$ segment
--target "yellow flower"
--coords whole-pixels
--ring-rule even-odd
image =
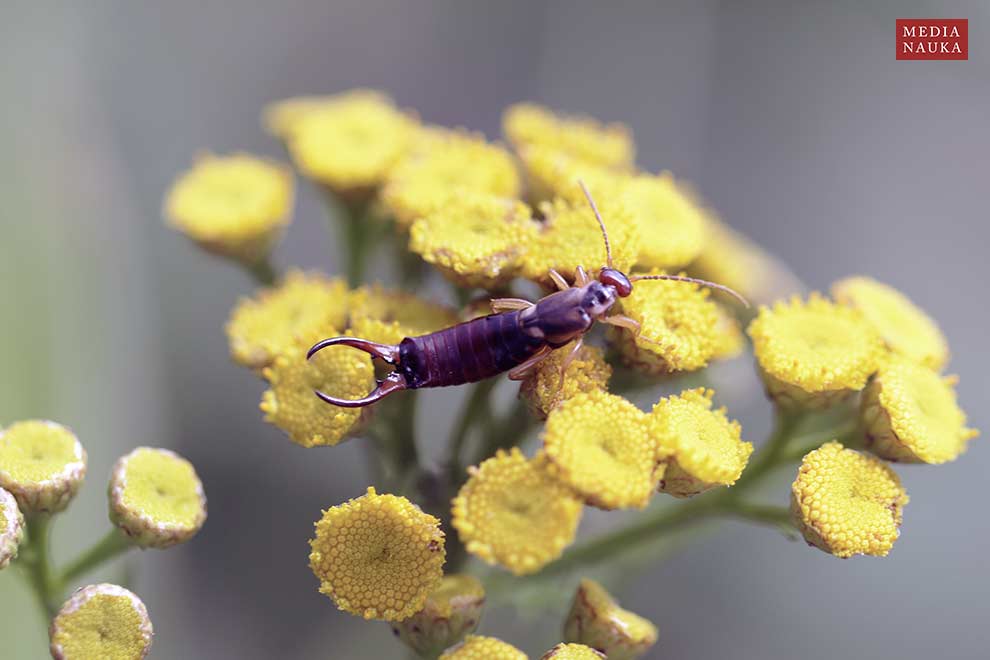
[[[440,656],[440,660],[527,660],[526,654],[513,646],[496,638],[481,636],[469,635],[463,643],[448,650]]]
[[[152,644],[153,628],[145,605],[133,592],[116,585],[103,583],[84,587],[77,590],[63,606],[51,623],[49,631],[51,656],[57,660],[86,660],[98,658],[102,660],[140,660],[146,656]]]
[[[626,329],[610,328],[609,336],[618,347],[625,362],[643,372],[656,375],[681,371],[691,371],[705,367],[715,354],[718,343],[719,312],[716,303],[709,299],[710,291],[692,283],[666,280],[655,280],[636,283],[630,296],[620,301],[621,312],[640,323],[640,332],[638,336]]]
[[[540,660],[606,660],[606,655],[595,649],[585,645],[572,643],[570,644],[560,643],[543,655]]]
[[[867,277],[849,277],[833,284],[832,293],[837,301],[858,309],[875,328],[893,352],[938,371],[945,367],[949,356],[948,346],[944,336],[935,322],[903,294],[889,286]]]
[[[242,299],[233,310],[226,327],[232,357],[238,363],[249,368],[258,369],[271,364],[277,354],[301,335],[322,334],[329,336],[330,329],[345,327],[348,313],[348,290],[345,282],[337,278],[329,278],[321,274],[290,271],[277,286],[261,290],[252,298]]]
[[[888,460],[905,462],[938,464],[953,460],[966,450],[968,441],[978,435],[978,431],[966,427],[966,415],[958,405],[954,388],[956,377],[942,377],[933,370],[904,358],[892,358],[882,365],[864,392],[861,407],[861,418],[867,434],[867,446],[870,451]]]
[[[551,474],[573,489],[589,504],[603,509],[642,508],[646,506],[663,472],[657,465],[655,442],[650,434],[646,415],[624,398],[600,390],[575,395],[550,412],[543,434],[544,450]]]
[[[290,170],[280,164],[243,153],[236,153],[228,156],[203,155],[197,159],[193,167],[177,179],[166,196],[164,210],[169,223],[209,252],[253,264],[265,258],[290,222],[294,198],[294,183]]]
[[[0,432],[0,487],[10,492],[16,499],[21,510],[28,514],[41,512],[52,513],[64,510],[78,491],[86,474],[87,454],[77,438],[68,428],[50,421],[29,420],[15,423]]]
[[[418,120],[397,109],[391,99],[382,93],[365,90],[355,90],[311,103],[304,101],[293,106],[276,106],[270,115],[272,125],[285,141],[294,162],[303,174],[350,199],[363,197],[383,182],[414,140]]]
[[[579,265],[590,273],[595,273],[607,263],[605,245],[599,225],[588,202],[584,200],[571,202],[563,199],[557,199],[540,207],[545,220],[530,247],[523,256],[523,275],[529,279],[546,284],[550,282],[548,271],[553,268],[569,279]],[[634,262],[639,248],[639,238],[634,218],[626,205],[614,197],[596,195],[596,203],[605,223],[609,236],[615,268],[627,272]]]
[[[304,447],[336,445],[354,431],[362,418],[362,408],[343,408],[325,403],[314,394],[315,389],[335,396],[352,399],[363,397],[375,386],[374,368],[369,355],[348,347],[332,347],[319,352],[309,361],[306,357],[307,349],[324,336],[304,335],[293,345],[277,356],[273,365],[264,369],[263,375],[271,387],[264,392],[260,408],[265,414],[265,420],[283,429],[292,441]],[[337,331],[328,328],[326,336],[339,335]]]
[[[880,460],[872,456],[844,448],[840,443],[832,441],[805,455],[792,488],[791,510],[795,521],[808,543],[836,556],[845,558],[858,554],[886,556],[898,536],[903,513],[908,498],[896,473]]]
[[[520,189],[519,177],[510,153],[499,145],[488,143],[482,135],[461,130],[442,130],[432,129],[416,148],[411,149],[390,174],[382,193],[382,201],[400,227],[407,228],[415,221],[443,208],[451,203],[451,199],[466,193],[478,193],[486,196],[508,198],[518,197]]]
[[[768,394],[779,406],[817,409],[826,408],[863,388],[867,380],[878,368],[884,350],[882,341],[871,325],[855,310],[831,302],[814,293],[805,302],[794,296],[789,303],[780,301],[771,308],[763,307],[747,329],[753,341],[754,350]]]
[[[524,399],[532,413],[540,419],[545,419],[552,409],[579,393],[605,389],[613,370],[605,360],[601,349],[584,344],[573,360],[569,364],[562,381],[560,371],[562,363],[572,352],[573,342],[556,350],[538,365],[534,371],[520,384],[520,397]]]
[[[746,347],[746,340],[739,321],[725,305],[716,303],[717,318],[715,342],[715,350],[712,356],[712,360],[726,360],[734,358],[740,355]]]
[[[438,206],[415,221],[411,226],[409,248],[438,269],[450,280],[465,287],[495,288],[506,283],[517,274],[521,256],[536,234],[537,224],[532,220],[529,208],[523,203],[486,194],[466,191],[449,197],[445,205]]]
[[[201,529],[207,517],[207,504],[204,489],[191,463],[171,450],[139,447],[121,458],[115,463],[109,484],[110,518],[133,542],[141,547],[166,548],[187,541]]]
[[[725,408],[712,410],[713,391],[700,388],[662,399],[653,407],[650,418],[661,458],[667,458],[668,464],[659,490],[678,497],[691,496],[717,486],[733,485],[742,473],[753,450],[753,444],[741,440],[741,428],[738,422],[728,420]]]
[[[16,557],[20,545],[23,540],[25,522],[22,514],[13,495],[0,487],[0,570],[7,567],[11,560]]]
[[[467,574],[444,575],[439,585],[428,597],[422,610],[411,617],[392,625],[393,633],[421,657],[436,657],[445,649],[456,644],[477,628],[485,598],[485,591],[479,579]]]
[[[569,614],[565,622],[564,636],[567,641],[580,643],[602,651],[609,660],[635,660],[647,652],[657,642],[658,634],[656,626],[645,618],[622,608],[600,584],[590,579],[583,579],[577,591]]]
[[[631,166],[635,159],[635,147],[631,131],[626,125],[617,123],[603,124],[589,117],[559,115],[544,107],[526,102],[508,107],[503,116],[503,130],[510,143],[518,150],[530,145],[546,145],[556,150],[602,166],[623,168]]]
[[[428,597],[440,583],[445,555],[443,533],[438,519],[423,512],[406,498],[388,494],[380,495],[370,486],[366,494],[324,511],[321,520],[316,523],[316,536],[311,541],[310,567],[321,583],[320,592],[331,598],[341,610],[370,619],[401,621],[421,610]]]
[[[533,573],[559,556],[574,539],[583,508],[581,503],[569,489],[549,476],[541,458],[527,460],[516,447],[509,453],[501,451],[476,467],[469,468],[470,477],[452,502],[452,521],[468,551],[491,564],[498,564],[518,575]]]
[[[402,329],[404,336],[415,336],[431,333],[457,323],[458,319],[455,311],[444,305],[426,300],[410,293],[385,288],[378,284],[364,285],[353,291],[350,300],[350,325],[354,326],[361,318],[369,318],[388,323],[397,322]]]
[[[671,173],[665,172],[658,175],[641,175],[629,177],[623,188],[626,201],[632,210],[639,226],[640,246],[637,263],[644,268],[676,269],[686,266],[700,254],[704,245],[707,228],[705,212],[693,195],[683,184],[677,182]]]
[[[610,194],[617,195],[622,193],[623,182],[629,178],[627,174],[579,157],[561,150],[555,145],[536,143],[520,147],[518,154],[520,163],[525,175],[527,187],[527,198],[534,203],[546,201],[559,197],[573,201],[587,203],[579,182],[585,183],[593,193],[596,199]]]

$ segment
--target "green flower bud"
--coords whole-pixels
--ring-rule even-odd
[[[456,644],[477,628],[485,598],[483,586],[477,578],[466,574],[454,574],[443,577],[439,586],[430,594],[422,610],[411,617],[392,625],[393,632],[408,646],[423,657],[436,657],[444,650]]]
[[[591,579],[583,579],[577,591],[573,604],[564,626],[564,640],[581,643],[604,652],[609,660],[634,660],[644,654],[656,643],[658,636],[656,627],[648,620],[622,608],[601,585]]]
[[[86,452],[75,436],[69,429],[53,422],[32,420],[16,423],[0,432],[0,487],[12,493],[23,513],[54,513],[65,509],[80,487],[86,473]]]

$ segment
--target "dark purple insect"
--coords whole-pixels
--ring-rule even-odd
[[[579,182],[601,228],[606,248],[607,266],[601,268],[597,279],[592,279],[580,265],[577,269],[573,288],[555,269],[548,273],[559,290],[534,303],[520,298],[500,298],[491,300],[493,314],[472,320],[426,335],[405,338],[397,345],[387,345],[347,336],[329,338],[317,343],[308,352],[307,359],[324,348],[338,344],[360,349],[396,367],[366,397],[354,400],[341,399],[316,390],[316,395],[325,402],[342,407],[361,407],[369,405],[398,390],[459,385],[486,379],[507,371],[510,379],[521,380],[554,350],[577,340],[561,367],[561,377],[580,349],[584,336],[596,321],[629,329],[638,336],[641,326],[633,318],[617,314],[606,315],[619,297],[631,295],[633,282],[643,280],[671,280],[695,283],[728,292],[748,306],[746,300],[730,288],[700,279],[670,275],[627,275],[614,268],[605,224],[587,188]]]

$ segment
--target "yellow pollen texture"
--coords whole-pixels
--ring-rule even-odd
[[[537,367],[522,383],[520,389],[520,396],[525,399],[533,413],[541,419],[545,419],[551,410],[578,393],[605,389],[613,370],[605,360],[602,350],[591,346],[583,345],[567,368],[562,382],[560,369],[563,362],[572,352],[573,342],[556,350]]]
[[[521,103],[508,107],[503,116],[503,130],[510,143],[518,150],[530,145],[544,145],[559,151],[605,167],[630,167],[635,161],[635,147],[631,131],[627,126],[618,123],[604,124],[587,116],[569,116],[556,114],[547,108],[535,104]]]
[[[892,358],[883,365],[864,393],[861,406],[861,416],[867,432],[868,448],[881,457],[895,461],[938,464],[953,460],[966,450],[969,440],[977,436],[978,431],[966,427],[966,416],[957,403],[954,385],[956,379],[943,377],[931,369],[904,358]]]
[[[430,301],[410,293],[386,288],[378,284],[360,286],[350,295],[350,324],[354,325],[362,318],[369,318],[388,323],[397,322],[402,329],[404,336],[416,336],[433,332],[445,328],[458,322],[456,313],[447,306]]]
[[[133,594],[119,587],[110,592],[105,588],[111,585],[98,585],[85,588],[91,590],[85,598],[73,597],[53,621],[51,628],[51,645],[53,657],[65,660],[138,660],[145,657],[151,643],[151,626],[144,607]]]
[[[886,556],[898,536],[903,513],[908,497],[897,476],[884,462],[872,456],[847,449],[837,442],[829,442],[805,456],[792,487],[791,509],[795,521],[808,543],[836,556],[845,558],[858,554]]]
[[[0,486],[17,491],[16,485],[38,484],[58,477],[74,466],[84,464],[83,450],[73,433],[65,427],[51,422],[32,420],[13,424],[0,432]]]
[[[662,473],[657,467],[656,445],[650,433],[647,415],[623,398],[600,390],[575,395],[550,413],[543,434],[544,449],[551,474],[569,486],[589,504],[603,509],[642,508],[646,506]]]
[[[557,645],[542,656],[541,660],[606,660],[605,654],[597,650],[583,644],[569,643],[562,643]]]
[[[715,486],[733,485],[742,473],[753,450],[753,444],[741,440],[741,428],[738,422],[728,420],[724,408],[712,410],[713,391],[699,388],[660,400],[654,407],[650,417],[660,456],[668,455],[668,465],[660,486],[660,490],[679,497],[694,495]]]
[[[316,537],[311,540],[310,567],[321,583],[320,592],[330,597],[341,610],[370,619],[401,621],[418,612],[441,580],[445,557],[444,536],[438,519],[423,512],[406,498],[387,494],[380,495],[370,486],[366,494],[324,511],[322,519],[316,523]]]
[[[938,371],[948,362],[949,352],[945,337],[935,322],[903,294],[892,287],[867,277],[857,276],[847,278],[833,284],[832,293],[836,300],[859,310],[871,325],[876,329],[893,352]]]
[[[482,636],[468,635],[462,643],[446,651],[440,656],[440,660],[527,660],[526,654],[509,644],[495,638]]]
[[[539,457],[529,460],[515,447],[508,453],[501,451],[475,468],[469,468],[470,476],[453,501],[452,523],[468,551],[489,563],[501,565],[517,575],[533,573],[560,555],[566,546],[573,542],[583,507],[568,487],[548,475],[544,459]]]
[[[686,266],[699,255],[704,244],[706,229],[705,212],[686,187],[678,183],[668,171],[657,175],[641,175],[630,177],[624,188],[625,200],[632,210],[639,225],[640,247],[637,264],[646,268],[676,269]]]
[[[149,518],[157,523],[180,527],[198,527],[204,514],[202,498],[202,485],[191,463],[170,451],[147,448],[139,448],[131,453],[125,464],[122,500],[125,507]]]

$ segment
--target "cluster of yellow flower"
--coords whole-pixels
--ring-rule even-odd
[[[108,484],[109,516],[115,527],[105,538],[57,574],[49,564],[49,528],[53,514],[64,511],[78,491],[86,475],[87,453],[75,435],[66,427],[50,421],[19,421],[0,431],[0,569],[15,559],[23,566],[47,615],[53,616],[66,588],[91,569],[132,547],[165,548],[187,541],[200,530],[206,519],[206,499],[201,483],[190,462],[168,450],[140,447],[120,458],[115,464]],[[50,621],[51,654],[55,659],[110,658],[143,658],[151,646],[152,626],[144,605],[137,596],[120,586],[100,584],[79,588]]]

